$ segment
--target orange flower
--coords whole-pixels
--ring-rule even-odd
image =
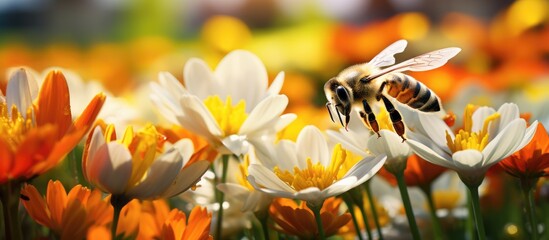
[[[426,186],[432,182],[445,171],[447,170],[446,168],[433,164],[422,159],[413,153],[409,158],[408,156],[407,164],[406,168],[404,172],[405,181],[407,186]],[[396,179],[393,174],[389,173],[384,167],[379,173],[383,178],[387,180],[390,184],[396,186],[397,184]]]
[[[515,177],[520,178],[537,178],[549,175],[549,136],[544,126],[540,123],[532,140],[526,146],[509,157],[500,162],[499,166],[503,168],[506,172]]]
[[[312,211],[306,206],[306,202],[302,201],[299,206],[294,200],[283,198],[276,198],[271,204],[269,211],[271,218],[276,222],[275,230],[290,235],[296,236],[301,239],[313,239],[318,235],[318,231],[315,217]],[[339,216],[339,207],[343,200],[333,197],[325,200],[325,201],[320,211],[322,222],[326,237],[336,234],[340,228],[346,225],[351,220],[351,216],[348,212]]]
[[[8,83],[6,96],[0,96],[4,101],[0,101],[0,158],[0,185],[12,179],[25,180],[41,174],[56,166],[75,146],[91,127],[105,100],[105,96],[101,93],[96,95],[78,119],[73,123],[70,108],[70,100],[68,88],[64,75],[59,71],[50,71],[39,90],[36,81],[25,69],[21,68],[12,74]]]
[[[173,209],[169,214],[167,219],[164,224],[162,234],[162,239],[169,240],[177,240],[181,239],[188,240],[198,240],[213,239],[209,232],[211,221],[211,213],[208,213],[206,209],[201,207],[196,206],[191,212],[187,222],[186,215],[178,209]]]
[[[80,185],[73,187],[67,196],[67,194],[61,182],[49,180],[46,195],[44,199],[33,185],[25,184],[21,191],[22,203],[31,217],[38,223],[49,228],[62,239],[84,239],[89,228],[93,226],[103,226],[112,221],[113,210],[109,203],[108,199],[103,199],[99,190],[90,190]]]

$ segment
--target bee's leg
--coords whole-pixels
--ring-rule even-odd
[[[400,113],[398,111],[390,101],[388,98],[383,95],[380,95],[388,112],[394,128],[396,132],[403,140],[403,143],[406,139],[403,136],[405,132],[404,122],[403,124],[402,119],[402,118]]]
[[[331,109],[331,104],[332,103],[328,102],[326,103],[326,107],[330,116],[331,121],[335,123],[334,119],[332,115],[332,113],[330,107]]]
[[[379,126],[377,122],[376,118],[371,108],[366,100],[363,100],[362,103],[363,103],[363,107],[365,112],[360,111],[360,115],[364,123],[365,123],[370,126],[371,130],[375,132],[378,136],[379,137],[381,137],[379,133]]]
[[[388,82],[387,81],[383,81],[380,86],[376,94],[376,100],[379,101],[382,95],[383,91],[386,86]]]

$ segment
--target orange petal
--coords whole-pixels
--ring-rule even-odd
[[[191,212],[189,217],[188,224],[182,239],[198,239],[202,240],[204,239],[208,239],[211,220],[211,216],[206,209],[196,206]]]
[[[8,144],[5,140],[3,136],[0,136],[0,160],[0,173],[0,184],[7,182],[10,177],[11,173],[11,168],[13,167],[14,161],[14,154],[11,150]]]
[[[84,238],[88,228],[90,225],[87,220],[87,216],[85,207],[82,202],[75,199],[77,201],[69,201],[67,206],[63,213],[62,221],[61,226],[61,240],[80,239]]]
[[[38,98],[36,119],[38,127],[47,124],[53,124],[57,126],[57,139],[60,139],[66,132],[72,124],[72,119],[70,105],[70,99],[69,92],[66,80],[62,72],[58,70],[49,72],[40,89]]]
[[[46,198],[46,201],[49,207],[51,216],[52,223],[53,227],[51,228],[58,230],[62,228],[62,219],[64,210],[67,204],[67,197],[65,189],[60,181],[51,181],[51,179],[48,183]]]
[[[162,233],[163,239],[167,239],[165,240],[171,239],[175,240],[184,239],[182,237],[187,227],[186,219],[186,215],[184,213],[177,209],[173,209],[168,215],[168,216],[164,224]]]
[[[73,132],[64,136],[63,138],[56,142],[51,151],[47,156],[47,160],[39,162],[34,165],[31,171],[27,177],[31,177],[35,175],[39,175],[49,170],[57,165],[79,142],[82,137],[85,133],[84,129],[79,131]]]
[[[75,121],[74,126],[77,129],[86,129],[85,132],[89,132],[88,131],[93,125],[93,124],[103,105],[105,103],[106,97],[103,93],[99,93],[92,99],[86,108],[81,114]]]
[[[91,240],[111,240],[112,238],[110,230],[108,229],[104,226],[93,226],[88,229],[88,230],[86,239]]]
[[[52,151],[53,145],[56,141],[55,137],[56,129],[54,126],[49,124],[45,126],[31,129],[27,134],[17,150],[15,157],[15,164],[11,170],[13,178],[18,178],[22,176],[26,177],[27,179],[33,177],[36,173],[32,170],[37,166],[41,166],[45,164],[45,161]],[[48,169],[52,168],[54,165],[43,166]]]
[[[23,200],[21,201],[30,216],[38,223],[51,229],[53,226],[52,222],[51,222],[49,209],[44,199],[34,186],[25,183],[20,193],[28,198],[28,200]]]

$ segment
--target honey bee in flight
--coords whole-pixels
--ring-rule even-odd
[[[462,50],[456,47],[445,48],[426,53],[394,65],[396,60],[393,55],[403,52],[407,45],[407,40],[399,40],[387,47],[374,57],[370,62],[351,66],[345,69],[325,83],[324,90],[328,101],[326,105],[332,121],[335,121],[332,112],[334,106],[341,124],[347,129],[352,108],[356,109],[365,124],[380,137],[379,126],[370,104],[382,100],[387,110],[396,133],[404,140],[405,128],[400,114],[388,98],[389,96],[411,108],[426,112],[437,112],[441,110],[440,100],[436,94],[422,83],[412,77],[400,72],[409,71],[425,71],[437,68],[444,64]],[[344,123],[341,114],[344,118]]]

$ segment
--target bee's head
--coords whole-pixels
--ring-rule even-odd
[[[335,107],[339,120],[346,128],[350,120],[351,106],[353,101],[352,98],[352,94],[350,90],[345,86],[340,83],[337,78],[333,78],[326,82],[324,86],[325,93],[328,101],[327,106],[332,121],[334,121],[331,111],[330,106],[332,105]],[[345,116],[345,125],[343,122],[341,115]]]

